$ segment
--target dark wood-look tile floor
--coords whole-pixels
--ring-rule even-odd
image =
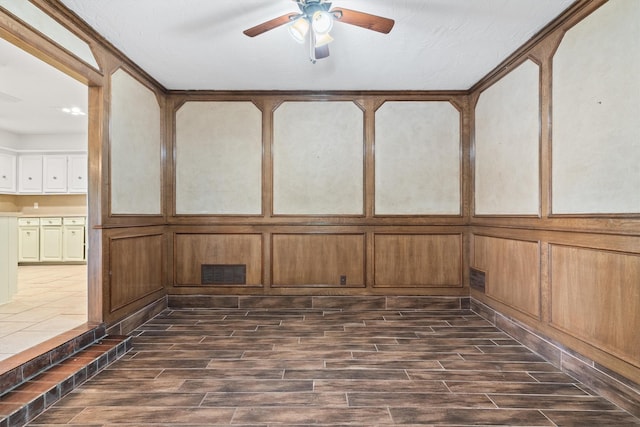
[[[29,425],[38,426],[80,425],[87,426],[305,426],[436,426],[497,425],[520,426],[639,426],[640,420],[600,397],[470,311],[372,310],[166,310],[136,331],[132,351],[53,406]]]

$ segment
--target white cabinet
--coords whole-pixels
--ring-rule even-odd
[[[88,188],[88,167],[87,154],[83,153],[74,154],[68,153],[56,154],[52,153],[30,154],[18,152],[14,154],[4,149],[0,154],[0,194],[67,194],[72,193],[77,194],[86,193]]]
[[[55,261],[62,261],[62,218],[41,218],[40,225],[40,262]]]
[[[16,192],[16,156],[13,154],[4,153],[0,153],[0,193],[7,193],[11,194]]]
[[[87,155],[70,155],[68,158],[68,171],[67,175],[68,189],[69,193],[86,193],[88,188],[88,166]]]
[[[67,193],[67,177],[68,161],[66,155],[45,155],[43,158],[43,189],[45,193]]]
[[[17,256],[17,218],[14,216],[0,216],[0,304],[9,302],[13,296],[17,291],[17,267],[18,263]]]
[[[86,258],[86,217],[59,217],[27,218],[23,217],[18,219],[18,262],[26,263],[39,262],[84,262]]]
[[[39,218],[19,218],[18,221],[19,230],[18,235],[18,262],[38,262],[40,259],[40,222]]]
[[[19,178],[19,193],[42,193],[43,188],[42,185],[43,170],[42,155],[19,155],[19,162],[18,174]]]
[[[85,257],[85,219],[78,217],[72,217],[70,218],[63,218],[63,261],[84,261]]]

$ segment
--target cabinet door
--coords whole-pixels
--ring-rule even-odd
[[[0,153],[0,193],[16,193],[16,156],[11,154]]]
[[[84,231],[84,225],[65,225],[63,228],[63,261],[84,261],[84,238],[85,240]]]
[[[67,193],[67,156],[63,155],[45,155],[43,158],[43,184],[45,193]]]
[[[88,186],[88,170],[87,155],[72,155],[68,157],[68,190],[72,193],[86,193]]]
[[[42,193],[42,155],[19,155],[19,193]]]
[[[40,242],[40,261],[62,261],[62,226],[58,225],[51,225],[53,226],[43,225],[40,231],[41,235]]]
[[[40,245],[39,226],[20,226],[19,231],[18,243],[19,249],[18,262],[38,262],[40,259],[39,252],[40,254]]]

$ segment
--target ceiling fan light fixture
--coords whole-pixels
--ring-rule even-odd
[[[320,47],[326,45],[330,43],[334,40],[329,33],[324,33],[326,34],[321,34],[316,36],[315,41],[315,48]]]
[[[289,24],[288,30],[293,39],[300,43],[304,43],[307,34],[309,30],[309,23],[304,17],[300,17]]]
[[[314,12],[311,18],[312,26],[313,30],[319,35],[327,34],[331,31],[333,24],[333,16],[328,12],[323,10]]]
[[[242,32],[249,37],[254,37],[278,27],[286,25],[289,33],[297,42],[302,43],[308,42],[310,60],[313,64],[319,59],[327,58],[329,54],[328,44],[334,40],[329,33],[332,29],[334,20],[342,23],[356,26],[381,33],[388,34],[394,25],[395,20],[354,10],[342,8],[332,9],[332,0],[293,0],[301,13],[290,13],[268,20]]]

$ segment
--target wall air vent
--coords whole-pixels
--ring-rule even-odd
[[[219,265],[203,264],[201,267],[201,284],[206,285],[221,285],[246,284],[246,265]]]
[[[470,268],[470,286],[474,289],[480,291],[484,293],[485,291],[485,279],[486,273],[478,269]]]

